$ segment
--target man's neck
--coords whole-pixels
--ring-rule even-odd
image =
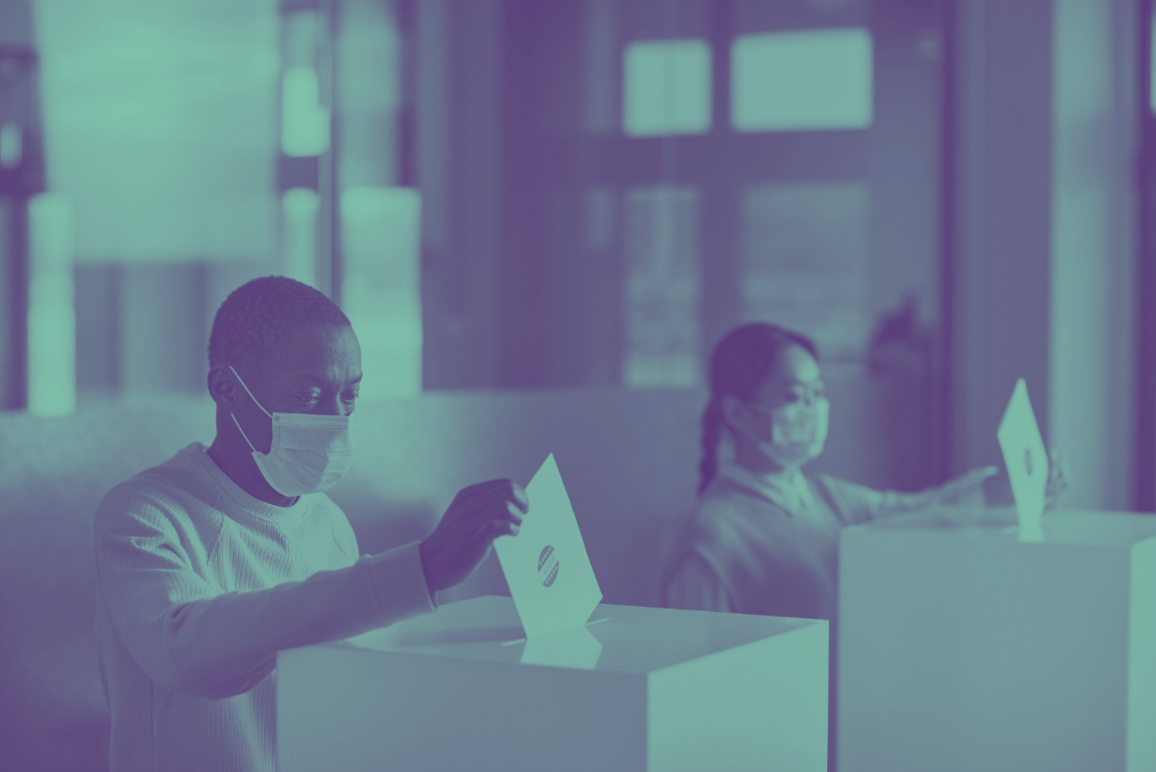
[[[218,435],[206,453],[231,480],[244,491],[258,500],[281,507],[290,507],[298,501],[299,497],[287,497],[274,490],[263,477],[258,469],[249,449],[245,448],[243,453],[237,449],[233,448]]]

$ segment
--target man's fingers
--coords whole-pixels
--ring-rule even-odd
[[[523,520],[524,513],[517,505],[512,502],[506,502],[505,509],[505,519],[515,524],[520,526]]]
[[[500,488],[502,485],[511,482],[507,480],[497,479],[471,485],[459,490],[455,495],[451,503],[448,511],[455,510],[467,505],[470,501],[486,493],[488,491]]]
[[[514,507],[522,513],[528,513],[529,509],[529,499],[523,487],[515,483],[511,483],[507,493],[507,499]]]
[[[486,538],[491,540],[506,535],[514,536],[518,535],[520,528],[517,524],[509,520],[492,520],[487,522],[482,532]]]
[[[510,480],[502,480],[500,485],[496,485],[491,488],[481,491],[466,502],[471,510],[482,511],[494,504],[505,500],[512,503],[523,512],[528,512],[529,505],[528,498],[523,488]]]
[[[499,535],[505,535],[519,532],[523,519],[523,513],[512,503],[499,501],[484,510],[478,511],[471,524],[461,524],[466,528],[465,533],[473,533],[479,538],[491,539]]]
[[[522,513],[510,502],[497,502],[482,513],[479,520],[482,531],[492,524],[499,524],[504,527],[508,524],[517,527],[521,526],[523,519]]]
[[[494,491],[509,487],[514,484],[510,479],[502,478],[487,481],[471,485],[464,488],[459,491],[456,498],[463,499],[471,499],[483,496]]]

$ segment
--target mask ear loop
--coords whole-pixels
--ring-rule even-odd
[[[253,453],[257,453],[256,449],[249,440],[245,432],[241,427],[234,414],[230,413],[231,416],[235,424],[245,440],[250,447]]]
[[[774,429],[774,411],[756,403],[747,401],[743,403],[754,413],[760,416],[766,420],[766,426],[773,442],[775,434]],[[758,443],[767,441],[756,436],[751,438],[748,434],[749,438]]]
[[[231,365],[229,368],[255,404],[267,415],[272,419],[272,416],[256,399],[239,375]],[[236,417],[234,413],[230,412],[231,417],[243,437],[249,445],[253,453],[257,453],[256,449],[248,438]]]

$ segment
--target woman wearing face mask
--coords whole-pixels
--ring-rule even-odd
[[[838,542],[842,527],[935,504],[982,500],[985,480],[998,471],[993,467],[973,470],[939,487],[912,494],[878,491],[825,475],[803,473],[804,465],[819,455],[826,441],[829,409],[814,344],[807,337],[763,322],[733,329],[717,346],[711,358],[710,399],[703,416],[703,453],[698,511],[685,527],[671,555],[663,584],[664,606],[676,608],[821,619],[836,622]],[[835,769],[837,633],[832,629],[830,653],[828,769]],[[1067,485],[1062,462],[1053,464],[1048,486],[1049,506]],[[719,446],[727,439],[734,453],[719,459]]]
[[[835,617],[839,531],[846,526],[932,505],[983,501],[984,481],[999,471],[994,467],[973,470],[936,488],[916,493],[881,492],[822,474],[805,474],[802,467],[821,453],[827,434],[829,408],[814,345],[807,337],[766,323],[752,323],[733,330],[718,345],[712,355],[710,376],[711,396],[703,416],[703,454],[698,512],[687,524],[672,553],[663,582],[664,605],[668,607],[831,620]],[[1048,487],[1049,505],[1067,485],[1062,464],[1054,463]],[[734,458],[717,458],[722,441],[729,439]]]

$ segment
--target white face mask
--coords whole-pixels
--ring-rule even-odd
[[[780,467],[798,467],[814,459],[822,452],[828,432],[829,402],[824,396],[812,400],[811,404],[796,403],[769,410],[759,405],[750,405],[757,411],[771,419],[771,441],[753,438],[761,452]]]
[[[354,446],[351,437],[349,416],[288,413],[269,413],[254,397],[235,370],[229,367],[257,406],[272,419],[272,441],[269,453],[263,455],[255,449],[233,414],[233,419],[252,450],[252,454],[258,468],[270,486],[283,495],[292,497],[326,490],[338,481],[348,470],[352,463]]]

